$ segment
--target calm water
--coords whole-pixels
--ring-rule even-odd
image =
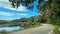
[[[2,31],[6,30],[4,31],[9,31],[20,30],[22,28],[19,26],[15,26],[13,27],[4,27],[0,28],[0,31],[4,30]]]

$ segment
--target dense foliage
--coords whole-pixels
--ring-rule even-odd
[[[48,0],[48,2],[46,2],[46,3],[42,8],[41,10],[43,11],[43,18],[44,16],[47,20],[47,23],[51,22],[49,23],[60,25],[60,17],[59,19],[60,15],[60,1],[58,0]]]
[[[18,8],[20,5],[21,4],[24,6],[29,6],[27,8],[31,9],[32,7],[33,9],[33,4],[32,3],[36,0],[9,0],[11,3],[13,8]],[[31,6],[28,5],[31,4]]]
[[[48,2],[43,6],[41,10],[43,11],[43,17],[47,19],[46,22],[49,23],[56,25],[54,29],[54,30],[53,34],[60,34],[59,27],[60,29],[60,0],[48,0]]]

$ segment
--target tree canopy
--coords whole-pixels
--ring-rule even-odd
[[[33,6],[34,1],[37,1],[35,0],[9,0],[9,3],[10,1],[13,8],[18,8],[20,5],[21,3],[22,5],[27,7],[27,9],[32,9],[34,5]],[[44,0],[38,0],[38,5],[36,6],[40,6],[40,2]]]

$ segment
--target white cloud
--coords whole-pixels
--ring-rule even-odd
[[[0,12],[0,15],[5,16],[11,16],[14,15],[8,12]]]
[[[25,7],[21,5],[20,5],[18,9],[12,8],[12,7],[9,1],[7,0],[0,0],[0,7],[1,7],[12,10],[21,11],[27,11],[29,10],[25,8],[27,7]]]
[[[22,16],[27,16],[29,14],[16,14]]]

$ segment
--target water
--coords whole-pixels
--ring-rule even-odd
[[[22,28],[19,26],[16,26],[12,27],[4,27],[0,28],[0,31],[9,31],[20,30]]]

